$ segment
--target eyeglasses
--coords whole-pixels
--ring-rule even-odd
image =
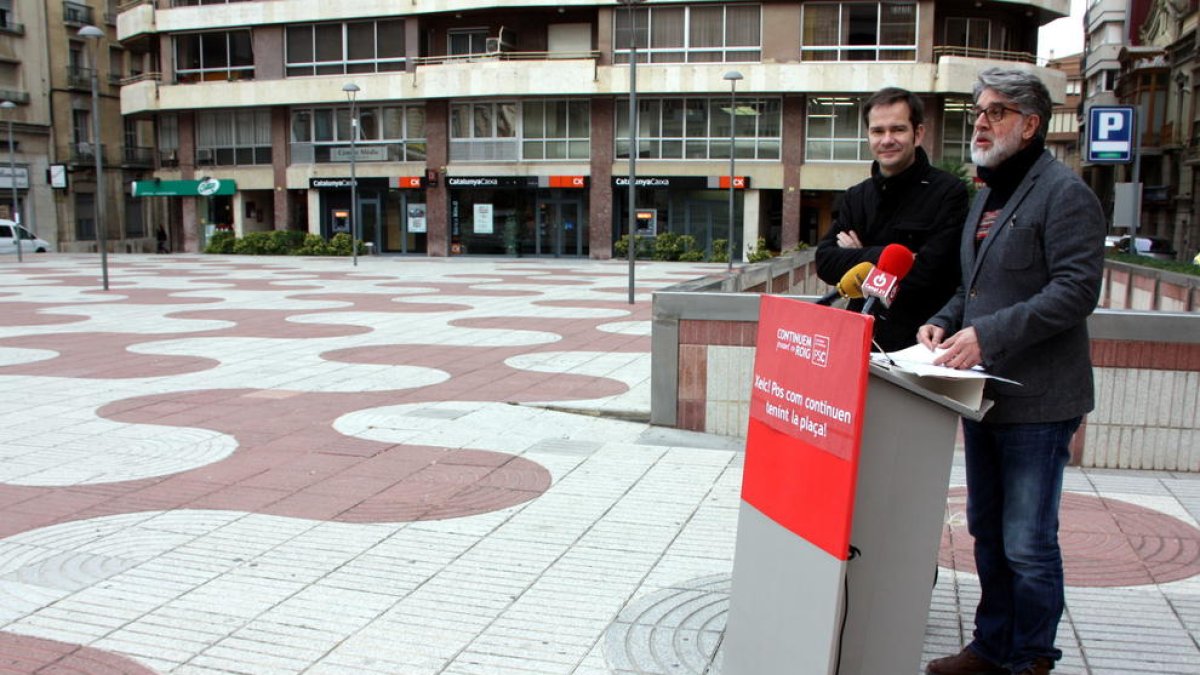
[[[985,114],[989,122],[994,123],[999,123],[1008,111],[1020,115],[1025,115],[1021,110],[1003,105],[999,103],[993,103],[984,108],[977,106],[973,106],[967,110],[972,120],[978,119],[979,115]]]

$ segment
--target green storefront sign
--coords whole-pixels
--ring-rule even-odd
[[[205,197],[218,195],[225,196],[234,194],[237,190],[235,181],[206,178],[202,180],[161,180],[157,179],[138,181],[133,182],[133,197],[176,196],[192,197],[201,196]]]

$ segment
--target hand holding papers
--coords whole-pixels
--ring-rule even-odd
[[[880,354],[873,354],[871,358],[877,362],[888,363],[888,356],[894,368],[923,377],[938,377],[950,379],[993,379],[1019,385],[1017,382],[989,374],[980,366],[964,370],[955,369],[943,366],[932,365],[936,358],[945,353],[945,349],[938,349],[930,350],[922,345],[918,344],[899,351],[893,352],[886,355]]]
[[[873,365],[884,368],[929,390],[981,411],[990,407],[990,402],[982,398],[984,380],[993,379],[1019,385],[1019,383],[989,374],[980,367],[962,370],[933,365],[933,361],[945,350],[931,350],[922,345],[918,344],[906,349],[886,354],[871,354]]]

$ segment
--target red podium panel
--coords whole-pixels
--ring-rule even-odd
[[[848,559],[868,376],[868,365],[873,318],[785,297],[763,295],[761,303],[742,493],[742,499],[784,528],[805,539],[841,561]]]

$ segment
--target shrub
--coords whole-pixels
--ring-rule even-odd
[[[683,251],[683,247],[680,235],[672,232],[665,232],[658,235],[654,240],[652,258],[659,261],[672,261],[677,260]]]
[[[342,256],[350,256],[352,252],[351,248],[352,242],[350,235],[346,233],[338,233],[330,240],[329,245],[330,251],[329,255]],[[362,251],[361,240],[358,244],[360,254]]]
[[[636,258],[641,259],[650,258],[654,245],[653,238],[643,236],[639,236],[637,243]],[[628,257],[629,246],[628,235],[624,235],[614,243],[614,257],[625,259]]]
[[[307,234],[304,238],[301,245],[292,252],[296,255],[315,256],[325,256],[333,254],[328,243],[320,236],[316,234]]]
[[[700,250],[693,249],[682,252],[678,260],[685,262],[700,262],[704,260],[704,252]]]
[[[275,241],[270,232],[252,232],[247,234],[243,237],[235,241],[233,248],[233,252],[237,254],[254,255],[267,255],[280,253],[281,251],[275,250]]]
[[[236,238],[233,232],[228,230],[217,230],[210,238],[207,246],[205,252],[211,254],[228,254],[234,252]]]
[[[747,258],[748,262],[752,263],[759,262],[771,259],[775,255],[767,246],[765,238],[758,238],[755,246],[752,250],[748,252]]]
[[[708,258],[709,262],[729,262],[729,247],[727,239],[714,239],[712,243],[712,252]]]

